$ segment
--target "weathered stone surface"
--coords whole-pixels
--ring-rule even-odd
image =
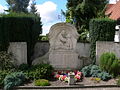
[[[78,57],[80,64],[79,68],[80,67],[81,68],[92,63],[92,62],[89,57],[90,57],[90,43],[82,43],[78,42],[76,48],[76,52],[78,53]]]
[[[34,49],[34,53],[31,59],[34,60],[38,58],[43,57],[47,52],[48,54],[49,48],[49,42],[37,42],[35,45]]]
[[[49,50],[49,42],[37,42],[34,49],[33,62],[33,64],[37,64],[43,62],[48,63],[46,62],[50,63],[48,61],[49,59],[49,52],[48,54]],[[90,55],[90,44],[88,43],[82,43],[78,42],[76,46],[76,49],[75,50],[78,55],[79,58],[78,58],[80,65],[79,67],[82,68],[82,67],[90,64],[91,62],[89,57]]]
[[[9,54],[11,52],[16,60],[15,64],[17,65],[24,64],[22,63],[26,64],[27,62],[27,43],[25,42],[11,42],[9,47],[8,50]]]
[[[41,64],[42,63],[49,64],[49,52],[46,53],[46,54],[33,60],[32,65]]]
[[[75,69],[79,68],[80,64],[80,63],[78,59],[78,54],[74,52],[70,51],[52,51],[54,52],[50,52],[49,57],[50,64],[56,69],[61,70],[62,69],[66,70],[64,69],[68,70]]]
[[[79,37],[79,33],[78,35],[76,28],[72,25],[67,23],[58,23],[54,25],[50,28],[49,37],[50,48],[49,51],[49,61],[51,65],[54,65],[52,66],[56,69],[77,69],[79,65],[78,55],[75,51],[76,47],[77,39]]]

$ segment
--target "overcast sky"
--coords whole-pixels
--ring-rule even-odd
[[[65,11],[66,9],[66,4],[67,0],[36,0],[36,4],[37,12],[40,13],[41,18],[43,25],[43,33],[44,35],[48,33],[51,26],[52,25],[58,22],[63,22],[64,21],[64,17],[62,16],[61,15],[61,9]],[[0,0],[0,13],[3,13],[5,8],[6,9],[7,9],[7,5],[6,0]],[[115,0],[110,0],[110,3],[114,3],[117,1]],[[31,5],[31,2],[30,3]],[[28,8],[29,10],[29,7]]]

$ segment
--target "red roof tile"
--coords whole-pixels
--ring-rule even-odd
[[[111,6],[113,7],[110,7],[110,8],[106,10],[105,15],[106,15],[110,16],[108,17],[114,20],[118,20],[116,19],[120,18],[120,1],[119,1],[115,4]]]
[[[107,6],[106,11],[107,11],[115,4],[107,4]]]

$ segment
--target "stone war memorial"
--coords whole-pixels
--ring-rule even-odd
[[[77,32],[76,28],[72,25],[68,23],[58,23],[56,24],[51,27],[48,36],[49,34],[49,41],[50,45],[49,52],[49,62],[55,69],[59,69],[60,71],[60,69],[69,70],[78,69],[80,65],[80,63],[78,59],[78,54],[76,52],[76,48],[77,40],[79,36],[79,34]]]

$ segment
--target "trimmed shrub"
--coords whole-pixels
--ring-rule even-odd
[[[106,18],[100,18],[98,19],[92,19],[89,24],[89,33],[91,46],[90,49],[90,57],[92,61],[93,64],[95,64],[96,60],[96,55],[95,57],[96,53],[96,41],[114,41],[115,29],[116,21]]]
[[[0,51],[7,51],[9,44],[8,32],[5,28],[4,30],[5,26],[4,28],[5,24],[4,20],[1,16],[0,18]]]
[[[114,53],[105,52],[107,53],[103,53],[100,58],[100,68],[104,71],[105,71],[113,75],[114,76],[116,76],[120,74],[120,68],[119,70],[120,66],[120,59],[119,61]]]
[[[4,89],[6,90],[10,90],[10,88],[14,87],[12,86],[17,86],[22,84],[25,80],[25,75],[21,72],[15,72],[13,73],[12,73],[6,76],[4,80]]]
[[[39,79],[34,81],[35,86],[49,86],[50,84],[48,80],[43,79]]]
[[[4,16],[0,17],[0,41],[1,39],[0,44],[1,45],[3,46],[0,46],[1,50],[4,46],[5,45],[3,44],[8,45],[8,42],[27,42],[27,46],[28,54],[27,52],[28,58],[28,63],[31,64],[31,59],[30,59],[33,53],[33,50],[34,46],[38,39],[39,35],[40,33],[41,35],[42,30],[41,26],[42,27],[40,20],[40,17],[33,15],[28,15],[21,13],[23,14],[19,13],[17,14],[15,13],[11,13],[13,14],[2,15]]]

